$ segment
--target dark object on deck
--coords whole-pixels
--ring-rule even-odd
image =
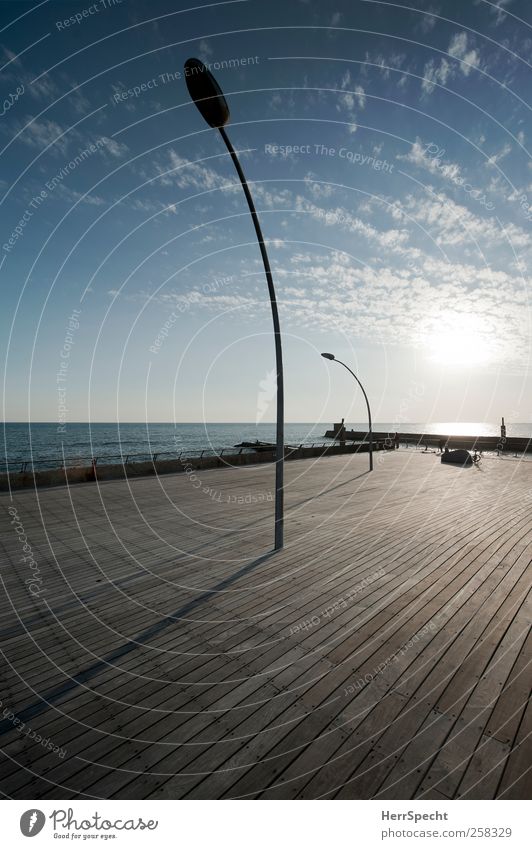
[[[263,452],[268,451],[276,451],[276,444],[274,443],[264,442],[257,440],[253,442],[248,441],[244,441],[234,446],[236,448],[244,448],[251,449],[255,451]],[[294,451],[298,449],[295,446],[285,445],[285,450],[289,450]]]
[[[441,457],[441,463],[451,463],[464,466],[474,464],[470,452],[464,449],[459,449],[450,451],[446,447]]]
[[[276,445],[272,443],[264,442],[257,440],[253,442],[245,441],[234,446],[234,447],[239,448],[245,448],[252,449],[256,451],[271,451],[276,449]]]

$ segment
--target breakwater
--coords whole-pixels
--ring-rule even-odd
[[[374,441],[379,442],[384,441],[389,448],[396,442],[400,445],[407,445],[431,448],[446,446],[450,449],[464,448],[468,450],[489,451],[501,453],[512,453],[517,454],[532,453],[532,438],[520,437],[448,435],[444,434],[373,432]],[[345,442],[368,440],[367,431],[345,430],[344,436]],[[333,439],[337,439],[339,425],[335,425],[335,430],[326,431],[325,437]]]

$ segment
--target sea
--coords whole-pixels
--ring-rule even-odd
[[[202,451],[213,454],[230,449],[242,441],[254,441],[275,442],[275,423],[67,423],[63,433],[56,423],[40,422],[27,423],[7,422],[3,424],[3,472],[9,467],[13,472],[26,463],[28,468],[45,469],[68,465],[90,464],[92,457],[99,462],[116,463],[142,461],[156,454],[169,458],[181,455],[189,457],[198,456]],[[402,432],[453,435],[500,435],[500,424],[475,422],[402,423],[399,429],[396,423],[374,423],[374,432],[394,433],[398,429]],[[292,445],[326,443],[324,432],[332,427],[332,423],[285,423],[285,444]],[[507,423],[507,436],[530,437],[532,433],[532,423]],[[366,430],[365,422],[346,423],[347,429]]]

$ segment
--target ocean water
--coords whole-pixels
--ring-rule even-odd
[[[8,465],[13,470],[25,462],[41,469],[59,467],[64,461],[67,465],[90,464],[91,457],[97,457],[99,462],[123,462],[128,458],[132,461],[145,459],[155,453],[173,456],[183,451],[183,456],[196,456],[202,451],[218,453],[223,449],[229,449],[241,441],[275,441],[275,423],[242,423],[238,424],[208,423],[68,423],[65,433],[59,433],[56,423],[3,423],[2,471]],[[477,435],[500,435],[500,424],[472,422],[403,423],[399,428],[402,432]],[[332,423],[286,423],[285,428],[285,443],[291,445],[323,443],[325,431],[332,427]],[[532,423],[507,424],[507,436],[531,436]],[[392,423],[374,423],[374,431],[395,432],[399,427]],[[348,428],[365,430],[365,423],[345,423]]]

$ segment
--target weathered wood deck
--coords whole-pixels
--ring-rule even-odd
[[[379,454],[373,475],[366,474],[367,455],[296,461],[286,466],[286,549],[271,555],[273,469],[263,466],[200,472],[196,481],[182,475],[83,485],[0,496],[2,560],[1,617],[2,676],[0,722],[1,790],[5,796],[20,798],[525,798],[531,796],[530,585],[532,542],[532,463],[485,459],[482,470],[444,467],[435,456],[402,451]],[[23,556],[22,526],[40,573]],[[28,580],[39,578],[39,595],[31,595]],[[18,534],[7,509],[17,509]]]

